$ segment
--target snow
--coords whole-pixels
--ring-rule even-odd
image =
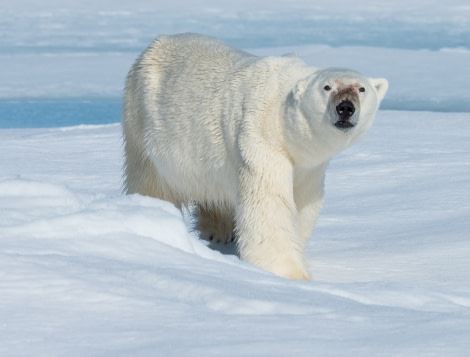
[[[78,2],[17,0],[1,7],[0,29],[7,29],[0,45],[0,73],[0,218],[0,356],[293,356],[467,356],[470,349],[470,146],[469,119],[470,8],[464,0],[375,3],[341,0],[331,3],[304,1],[238,1],[234,2],[177,0],[155,6],[152,1],[118,2],[106,0]],[[187,219],[169,203],[146,197],[120,194],[122,157],[119,103],[123,79],[133,60],[156,34],[188,30],[206,32],[261,55],[296,52],[312,65],[349,67],[390,80],[390,91],[370,133],[362,141],[333,160],[327,173],[325,206],[306,250],[313,281],[303,283],[279,278],[237,259],[234,246],[208,246],[190,231]],[[373,31],[386,39],[379,45]],[[340,36],[342,28],[349,30],[348,37]],[[314,31],[317,37],[308,39],[308,31]],[[318,30],[330,23],[327,32]]]

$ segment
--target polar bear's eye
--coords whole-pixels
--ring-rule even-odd
[[[360,87],[359,90],[359,92],[365,92],[365,88],[364,87]]]
[[[331,87],[329,85],[325,85],[324,88],[325,91],[330,91],[331,89]]]

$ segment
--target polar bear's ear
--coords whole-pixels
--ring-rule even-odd
[[[376,90],[379,101],[382,101],[388,89],[388,81],[384,78],[371,78],[370,81],[372,85]]]

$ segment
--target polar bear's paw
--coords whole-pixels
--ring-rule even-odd
[[[208,241],[212,243],[221,244],[228,244],[234,242],[235,242],[235,235],[233,234],[218,234],[216,231],[215,233],[210,231],[200,231],[200,238]]]
[[[194,229],[200,232],[200,238],[218,244],[227,244],[235,241],[236,237],[235,236],[233,215],[222,209],[208,208],[201,206],[196,206],[193,211],[193,216],[195,219]]]

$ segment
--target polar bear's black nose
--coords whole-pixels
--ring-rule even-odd
[[[349,100],[342,100],[336,107],[336,111],[338,114],[341,120],[347,120],[351,118],[355,111],[355,107],[353,103]]]

